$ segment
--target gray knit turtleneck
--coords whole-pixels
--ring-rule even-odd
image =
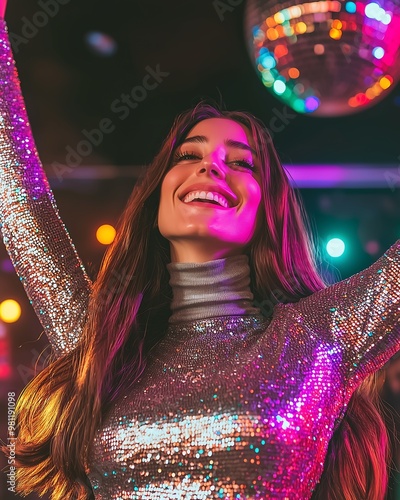
[[[249,288],[250,280],[250,270],[247,255],[240,255],[210,261],[202,263],[167,263],[167,269],[170,275],[170,283],[173,293],[173,299],[171,305],[172,314],[169,320],[170,324],[213,317],[231,315],[242,315],[259,314],[260,310],[252,306],[253,296]]]

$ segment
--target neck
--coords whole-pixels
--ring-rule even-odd
[[[250,270],[247,255],[239,255],[210,261],[202,263],[170,263],[166,265],[170,276],[170,283],[173,293],[173,299],[171,305],[172,314],[169,320],[169,324],[221,316],[260,314],[260,310],[252,306],[253,296],[250,290]]]

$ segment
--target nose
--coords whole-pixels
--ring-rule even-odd
[[[210,154],[203,157],[203,159],[198,167],[197,172],[199,174],[207,173],[209,175],[216,176],[216,177],[224,179],[226,175],[225,170],[225,166],[223,163],[221,158],[219,158],[217,153],[213,153],[215,154]]]

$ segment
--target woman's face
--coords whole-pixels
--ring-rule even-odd
[[[172,166],[163,179],[158,216],[158,225],[160,233],[170,242],[172,262],[204,262],[242,253],[254,234],[261,197],[260,178],[260,166],[256,155],[253,141],[249,131],[237,122],[223,118],[211,118],[202,121],[193,127],[183,142],[177,149]]]

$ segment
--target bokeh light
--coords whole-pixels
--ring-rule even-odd
[[[10,258],[7,257],[7,258],[1,260],[0,263],[0,270],[7,273],[11,273],[14,272],[14,268]]]
[[[365,251],[369,254],[373,256],[375,256],[381,252],[381,247],[378,241],[374,240],[370,240],[366,242],[365,247]]]
[[[85,41],[90,50],[98,55],[108,57],[113,55],[116,53],[118,46],[116,41],[109,35],[96,31],[90,31],[85,36]]]
[[[283,81],[279,80],[276,80],[273,85],[275,93],[279,95],[283,94],[284,93],[286,89],[286,85]]]
[[[10,341],[7,330],[6,326],[0,322],[0,379],[6,379],[10,378],[12,373],[11,366],[11,354]]]
[[[345,248],[345,244],[342,239],[338,238],[333,238],[328,241],[328,242],[326,246],[326,250],[328,254],[332,257],[339,257],[344,254]]]
[[[378,102],[393,89],[400,78],[400,0],[393,1],[383,0],[376,2],[367,0],[354,2],[333,0],[307,2],[293,1],[289,3],[261,0],[247,0],[245,26],[251,57],[262,82],[273,95],[300,113],[321,116],[340,116],[360,111]]]
[[[12,323],[17,322],[21,315],[21,308],[18,302],[12,299],[7,299],[0,303],[0,320],[1,320],[7,323]]]
[[[114,227],[113,226],[108,224],[104,224],[99,227],[96,232],[96,237],[99,242],[104,245],[108,245],[112,243],[114,240],[116,235],[116,231]]]
[[[353,2],[346,2],[345,6],[345,10],[349,13],[354,14],[356,11],[356,4]]]

